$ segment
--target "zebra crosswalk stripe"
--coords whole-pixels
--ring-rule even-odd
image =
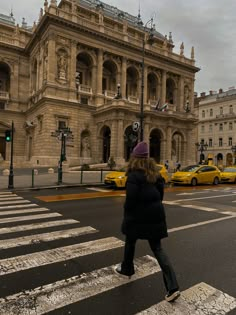
[[[23,255],[16,257],[8,258],[0,260],[0,275],[4,275],[28,269],[35,268],[41,266],[55,263],[72,259],[104,251],[121,247],[124,245],[124,242],[114,237],[107,237],[109,238],[100,239],[93,241],[86,242],[78,244],[71,245],[49,250]]]
[[[33,203],[29,203],[31,204],[16,205],[10,205],[0,206],[0,210],[7,209],[12,209],[21,208],[34,207],[38,207],[38,205]]]
[[[136,273],[130,280],[126,277],[122,277],[114,272],[114,266],[111,266],[100,269],[84,274],[50,284],[31,290],[27,290],[11,296],[0,299],[0,314],[14,315],[17,314],[45,314],[56,309],[63,307],[69,304],[75,303],[119,286],[135,280],[140,279],[160,271],[160,269],[153,257],[147,255],[139,258],[135,259]]]
[[[167,315],[213,315],[215,314],[220,315],[224,315],[236,308],[236,299],[221,291],[207,284],[202,282],[182,292],[180,298],[174,303],[169,303],[164,301],[136,314],[137,315]]]
[[[14,214],[18,215],[26,213],[31,213],[38,212],[49,211],[49,209],[45,208],[33,208],[31,209],[26,209],[16,210],[4,211],[0,212],[0,216],[10,215]]]
[[[97,230],[89,226],[85,226],[87,227],[84,227],[69,229],[61,231],[57,231],[48,233],[44,233],[26,236],[10,239],[0,240],[0,249],[6,249],[25,245],[29,245],[31,244],[50,241],[72,237],[74,237],[86,234],[98,232]]]
[[[10,200],[6,201],[0,201],[0,205],[6,205],[17,204],[30,203],[30,201],[28,200],[16,200],[10,201],[12,200],[8,201]]]
[[[0,192],[0,196],[3,195],[12,195],[12,192],[5,191],[1,191],[3,192]]]
[[[1,228],[0,230],[0,234],[6,234],[18,232],[23,231],[27,231],[37,229],[42,229],[52,227],[60,226],[64,225],[73,224],[79,223],[79,221],[72,219],[67,219],[63,220],[59,220],[46,222],[41,223],[37,223],[21,225],[17,225],[17,226]]]
[[[49,213],[45,214],[37,214],[24,216],[20,216],[14,217],[4,218],[0,219],[0,224],[7,223],[17,222],[24,221],[38,220],[43,219],[61,217],[62,215],[58,213]]]
[[[3,200],[10,200],[19,199],[23,199],[23,197],[19,197],[18,195],[14,194],[10,195],[0,195],[0,201]]]

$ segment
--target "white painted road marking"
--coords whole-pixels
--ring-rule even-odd
[[[0,216],[10,215],[14,214],[18,215],[26,213],[31,213],[38,212],[49,211],[49,209],[47,208],[33,208],[31,209],[22,209],[18,210],[2,211],[0,212]]]
[[[73,224],[79,223],[79,221],[72,219],[66,219],[67,220],[48,221],[50,222],[37,223],[21,225],[13,226],[15,227],[10,227],[0,228],[0,234],[6,234],[18,232],[23,231],[27,231],[36,229],[40,229],[52,227],[60,226],[64,225]]]
[[[187,225],[173,228],[169,229],[168,228],[168,233],[184,230],[201,226],[218,222],[231,219],[236,219],[236,215],[234,213],[234,215],[222,217],[223,218],[219,218],[206,221],[202,221],[197,223]]]
[[[21,237],[10,239],[0,240],[0,249],[5,249],[10,248],[37,243],[50,241],[72,237],[80,236],[86,234],[98,232],[97,230],[89,226],[87,227],[83,227],[58,231],[47,233],[38,234]]]
[[[4,191],[2,192],[0,192],[0,195],[12,195],[12,192]]]
[[[156,261],[153,257],[147,255],[143,257],[135,259],[136,273],[129,281],[128,277],[122,277],[114,272],[114,266],[107,267],[84,274],[43,286],[32,290],[21,292],[17,294],[0,299],[0,314],[14,315],[16,314],[20,315],[30,314],[35,315],[46,314],[51,311],[55,310],[70,304],[75,303],[130,282],[140,279],[160,271],[160,269]]]
[[[111,192],[111,190],[101,188],[89,187],[85,189],[95,191],[104,192]]]
[[[34,207],[38,207],[38,205],[36,204],[26,204],[22,205],[16,205],[12,206],[14,205],[8,206],[0,206],[0,210],[5,209],[10,209],[21,208]]]
[[[229,194],[225,195],[226,194],[222,195],[218,195],[203,197],[190,198],[175,200],[176,203],[186,201],[200,200],[209,199],[220,198],[234,196],[234,194]]]
[[[153,306],[135,315],[137,315],[189,315],[225,315],[232,310],[236,309],[236,299],[213,287],[205,283],[200,283],[182,292],[180,298],[173,303],[169,303],[164,301]]]
[[[69,260],[80,257],[121,247],[123,248],[124,242],[114,237],[107,237],[109,238],[100,239],[93,241],[86,242],[62,247],[50,250],[47,250],[38,252],[0,260],[0,275],[4,275],[16,272],[23,270],[34,268],[41,266]]]
[[[0,195],[0,201],[5,200],[10,200],[19,199],[23,199],[23,197],[19,197],[18,195],[14,194],[10,195]]]
[[[45,214],[39,214],[24,216],[13,217],[0,219],[0,224],[5,223],[17,222],[24,221],[29,221],[37,219],[37,220],[42,219],[44,219],[56,217],[61,217],[62,215],[58,213],[49,213]]]
[[[0,205],[15,204],[31,203],[30,202],[29,200],[18,200],[20,201],[16,200],[17,201],[13,200],[15,201],[0,201]]]
[[[185,205],[181,205],[181,207],[191,208],[199,210],[207,211],[211,212],[215,212],[219,210],[215,208],[204,207],[202,206],[191,205],[187,205],[183,204]]]

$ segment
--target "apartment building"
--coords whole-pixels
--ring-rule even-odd
[[[236,143],[236,89],[232,87],[225,91],[221,89],[217,92],[211,91],[207,96],[206,93],[201,93],[200,97],[195,97],[195,106],[197,109],[199,121],[198,124],[198,142],[207,144],[206,150],[202,152],[204,160],[207,160],[209,156],[213,158],[213,164],[221,166],[225,165],[227,166],[235,163],[235,153],[234,151]],[[201,152],[198,152],[199,160]]]

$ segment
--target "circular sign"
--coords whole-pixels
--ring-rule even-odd
[[[140,126],[140,122],[136,121],[138,122],[133,122],[132,127],[133,131],[136,132],[139,130]]]

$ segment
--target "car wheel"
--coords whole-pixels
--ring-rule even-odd
[[[196,186],[197,184],[197,179],[196,178],[192,178],[191,183],[192,186]]]
[[[217,177],[215,177],[213,183],[213,185],[218,185],[219,183],[219,178]]]

